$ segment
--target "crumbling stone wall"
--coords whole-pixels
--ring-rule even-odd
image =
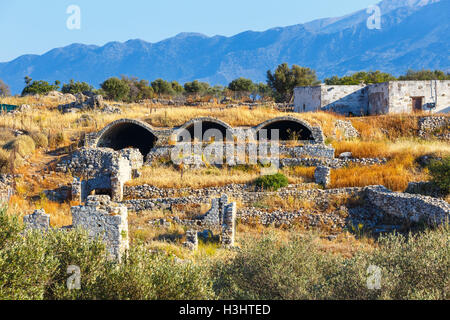
[[[72,219],[72,226],[63,227],[61,230],[76,228],[80,228],[87,231],[90,238],[95,239],[101,238],[105,243],[110,254],[113,259],[120,261],[122,257],[129,248],[128,219],[128,211],[126,207],[117,203],[111,201],[108,196],[89,196],[86,205],[71,207]],[[44,210],[37,210],[32,214],[24,217],[23,220],[26,229],[30,229],[46,231],[50,229],[50,215],[46,214]]]
[[[206,227],[219,231],[221,235],[221,242],[224,247],[233,247],[235,242],[235,228],[237,211],[236,202],[230,203],[227,195],[223,194],[220,198],[215,198],[211,200],[211,209],[204,215],[192,220],[181,220],[174,217],[174,221],[192,228],[187,235],[187,240],[185,245],[191,249],[195,244],[195,239],[193,232],[197,235],[197,231]]]
[[[426,139],[431,137],[431,136],[444,139],[446,140],[450,140],[450,118],[443,116],[439,117],[435,116],[428,117],[424,117],[419,119],[419,136]],[[442,131],[439,134],[438,131]]]
[[[25,216],[24,215],[23,221],[26,229],[29,230],[37,230],[46,231],[50,229],[50,216],[42,209],[40,210],[35,210],[33,214]]]
[[[316,168],[314,176],[315,178],[315,182],[325,187],[326,188],[330,185],[331,181],[331,168],[323,166],[320,166]]]
[[[323,84],[318,86],[304,87],[298,87],[294,89],[294,96],[295,112],[314,112],[323,110],[336,112],[347,115],[363,115],[367,113],[368,105],[367,89],[365,85],[327,85]]]
[[[338,134],[345,139],[352,139],[357,138],[360,136],[359,132],[355,129],[350,121],[341,120],[337,120],[335,123],[335,127],[334,136],[338,136]]]
[[[401,219],[410,223],[417,223],[422,222],[432,226],[439,225],[449,220],[450,216],[450,205],[445,201],[425,196],[402,193],[395,193],[382,186],[372,186],[364,189],[365,197],[370,204],[378,208],[387,214]]]
[[[194,251],[198,249],[198,232],[195,230],[188,230],[186,233],[186,242],[183,243],[183,246],[189,249],[189,250]]]
[[[450,111],[450,80],[441,80],[435,81],[425,80],[423,81],[394,81],[388,82],[389,90],[389,113],[400,113],[405,112],[409,113],[413,111],[412,101],[412,97],[422,97],[423,104],[436,102],[436,108],[431,111],[434,113],[442,112],[443,113]],[[437,98],[437,102],[433,100]],[[430,109],[422,109],[427,111]]]
[[[14,192],[13,186],[13,182],[14,178],[12,175],[2,174],[0,176],[0,208],[3,203],[7,203]]]
[[[321,86],[307,86],[305,87],[298,87],[294,89],[294,112],[300,113],[305,112],[315,112],[320,111],[321,105],[321,96],[322,92],[321,90]]]
[[[73,224],[74,229],[78,227],[87,230],[90,238],[95,239],[101,237],[106,243],[108,250],[112,257],[120,261],[124,253],[129,249],[128,212],[127,208],[111,201],[108,196],[89,196],[85,206],[77,206],[71,208]]]
[[[223,213],[222,231],[221,238],[222,245],[227,248],[234,247],[235,241],[236,218],[237,214],[237,207],[235,202],[225,205],[222,211]]]
[[[107,191],[114,201],[121,201],[123,198],[123,185],[137,175],[137,170],[143,165],[143,157],[138,150],[132,149],[125,149],[118,152],[111,149],[103,148],[82,148],[74,153],[71,157],[58,164],[57,171],[69,172],[79,179],[75,179],[72,186],[72,200],[83,202],[92,191],[97,190]]]

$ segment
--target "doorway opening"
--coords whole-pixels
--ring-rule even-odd
[[[424,97],[412,97],[412,111],[415,112],[421,112],[423,109],[423,103]]]

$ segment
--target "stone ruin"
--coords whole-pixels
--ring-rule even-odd
[[[129,248],[128,219],[128,211],[126,207],[111,201],[109,196],[89,196],[85,206],[76,206],[71,208],[72,218],[72,225],[62,228],[61,230],[80,228],[87,231],[90,239],[96,239],[101,238],[105,243],[110,256],[115,260],[120,262],[123,256]],[[47,231],[51,229],[50,224],[50,216],[43,210],[37,210],[32,214],[24,217],[23,221],[27,230],[34,230]]]
[[[205,227],[220,231],[220,240],[223,247],[228,248],[232,248],[235,244],[235,240],[237,209],[236,202],[229,202],[229,199],[227,195],[222,195],[221,197],[212,199],[211,209],[204,215],[192,220],[185,220],[173,219],[177,222],[186,225],[191,228],[193,228],[186,233],[186,241],[185,246],[193,250],[198,247],[198,236],[197,232]]]
[[[419,137],[426,139],[433,137],[446,140],[450,140],[450,117],[442,116],[431,116],[427,117],[419,118]],[[443,131],[440,134],[439,131]]]
[[[7,203],[14,192],[13,185],[14,177],[11,175],[4,174],[0,174],[0,208],[2,203]]]
[[[25,228],[29,230],[37,230],[46,231],[50,229],[50,215],[46,214],[44,210],[42,209],[40,210],[35,210],[33,214],[25,216],[23,219],[24,225],[25,223]]]
[[[67,104],[59,105],[57,109],[63,113],[77,113],[90,110],[95,110],[100,111],[104,113],[115,113],[120,114],[122,109],[110,106],[104,102],[102,95],[96,95],[91,92],[84,92],[82,93],[78,93],[73,96],[75,101],[71,102]]]
[[[333,135],[337,138],[340,134],[340,138],[347,139],[352,139],[360,137],[360,136],[359,132],[355,129],[351,122],[352,121],[344,120],[337,120],[335,123],[335,127]]]
[[[314,178],[315,176],[315,182],[320,185],[327,189],[331,182],[331,168],[324,166],[318,166],[315,171]]]
[[[393,192],[383,186],[373,186],[364,188],[364,197],[370,205],[380,210],[386,214],[400,219],[408,224],[413,223],[424,223],[430,226],[435,226],[443,224],[450,221],[450,204],[443,200],[438,199],[426,196],[407,194],[409,193],[399,193]]]
[[[84,202],[92,192],[109,195],[113,201],[123,201],[123,187],[125,183],[138,175],[138,170],[143,166],[143,155],[136,149],[124,149],[120,151],[116,151],[106,148],[82,148],[74,153],[70,158],[58,164],[57,169],[59,171],[70,173],[75,176],[71,187],[72,193],[72,200],[80,202]]]
[[[110,254],[119,261],[125,252],[129,249],[128,215],[128,211],[126,207],[118,204],[111,201],[109,196],[89,196],[85,206],[71,207],[73,228],[79,227],[87,230],[90,238],[94,239],[101,236],[106,243]]]

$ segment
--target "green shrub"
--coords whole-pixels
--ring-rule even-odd
[[[74,94],[81,93],[87,91],[92,91],[93,87],[87,83],[85,82],[80,82],[76,81],[76,83],[72,78],[69,83],[64,84],[62,87],[61,92],[65,94]]]
[[[380,238],[375,249],[371,251],[359,250],[352,258],[346,258],[336,254],[327,254],[322,251],[314,237],[295,237],[287,242],[283,242],[272,236],[246,242],[234,258],[213,265],[213,288],[220,299],[327,299],[335,300],[344,299],[348,300],[357,299],[384,299],[388,300],[433,299],[445,300],[450,298],[450,273],[450,256],[450,227],[446,225],[434,230],[429,230],[418,234],[405,236],[393,234]],[[381,290],[369,290],[367,283],[369,275],[368,270],[371,265],[381,269]]]
[[[159,300],[201,300],[214,298],[214,294],[212,290],[211,280],[208,274],[208,270],[192,263],[184,264],[177,263],[174,259],[163,254],[157,254],[149,252],[145,247],[139,245],[132,248],[124,262],[117,269],[112,269],[99,280],[99,287],[101,291],[96,294],[102,299],[108,299]]]
[[[36,133],[32,133],[31,136],[33,140],[35,143],[36,147],[41,148],[47,148],[48,146],[48,136],[40,132],[34,132]]]
[[[432,176],[432,180],[444,193],[449,194],[450,192],[450,157],[447,157],[440,161],[434,161],[430,164],[429,169],[430,173]]]
[[[31,83],[31,78],[22,92],[22,96],[29,94],[37,94],[44,95],[52,91],[54,91],[58,90],[59,86],[59,82],[57,81],[56,80],[54,85],[49,84],[47,81],[38,80],[40,81],[32,81]]]
[[[262,176],[256,179],[255,181],[255,185],[265,190],[276,191],[281,188],[285,187],[289,184],[288,180],[286,176],[280,173],[279,173],[272,175]]]
[[[315,293],[317,284],[325,281],[321,273],[323,261],[327,261],[327,256],[321,254],[312,240],[308,238],[302,239],[298,237],[287,243],[282,243],[274,236],[267,236],[260,240],[252,240],[245,242],[234,259],[224,263],[219,263],[213,267],[214,279],[214,290],[220,299],[281,300],[291,300],[320,298]]]

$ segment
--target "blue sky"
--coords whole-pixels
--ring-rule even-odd
[[[319,18],[341,16],[367,7],[378,2],[377,0],[233,0],[222,1],[208,0],[173,0],[169,1],[141,0],[129,0],[125,1],[109,0],[0,0],[0,27],[1,32],[0,62],[8,61],[24,54],[41,54],[53,48],[65,46],[72,43],[80,43],[102,45],[111,41],[124,41],[137,38],[151,42],[156,42],[183,32],[197,32],[212,36],[217,34],[229,36],[248,30],[260,31],[275,27],[292,25],[307,22]],[[65,24],[70,15],[65,12],[70,5],[77,5],[81,10],[81,30],[69,30]]]

